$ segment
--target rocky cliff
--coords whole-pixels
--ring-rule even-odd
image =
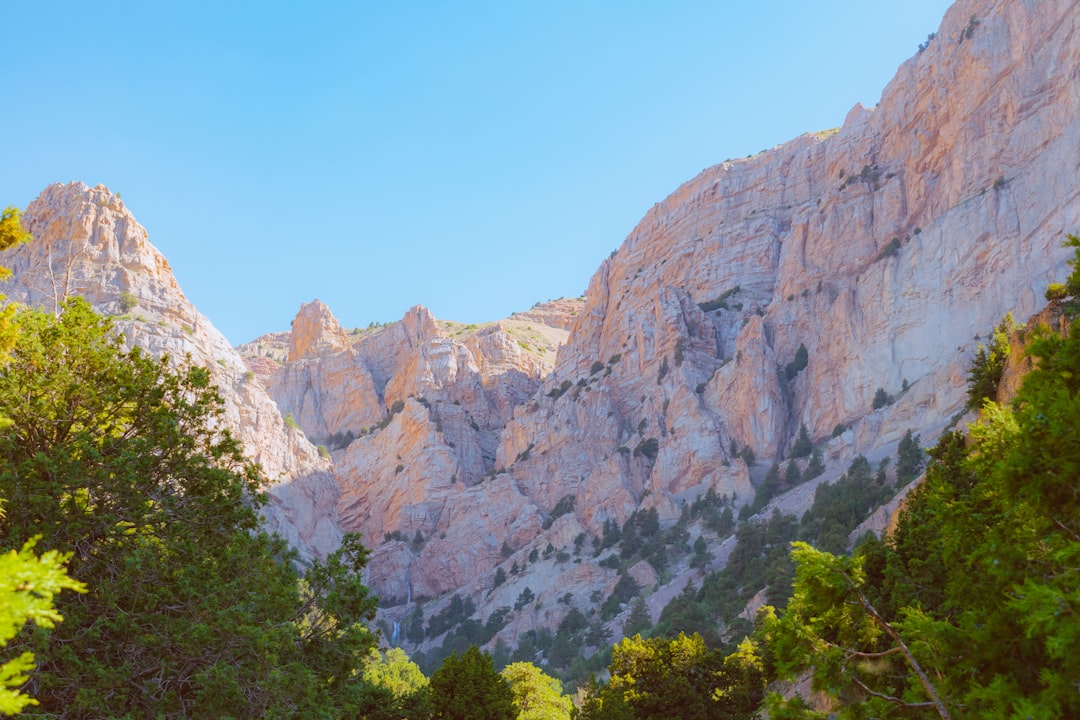
[[[555,627],[575,609],[591,616],[616,587],[620,574],[592,552],[607,528],[647,509],[669,525],[687,502],[710,490],[738,506],[754,496],[748,450],[764,465],[788,456],[801,425],[822,451],[832,478],[858,453],[881,458],[909,428],[929,443],[964,410],[966,373],[975,343],[1009,310],[1021,321],[1041,307],[1044,288],[1066,274],[1063,236],[1080,228],[1080,3],[1064,0],[960,0],[947,14],[934,39],[902,66],[874,109],[854,107],[841,128],[798,138],[759,155],[710,167],[653,208],[593,276],[584,299],[553,302],[486,326],[439,321],[419,306],[391,325],[346,331],[318,300],[301,308],[289,332],[262,337],[235,353],[181,295],[165,263],[118,200],[101,187],[53,186],[26,213],[38,242],[3,259],[17,270],[8,294],[48,305],[65,292],[83,292],[104,311],[119,312],[125,289],[138,300],[121,322],[134,342],[211,365],[225,390],[232,422],[272,477],[273,524],[315,552],[332,544],[338,527],[360,532],[374,549],[369,580],[383,599],[387,633],[398,640],[403,624],[454,608],[450,598],[471,600],[475,621],[499,617],[499,638],[512,646],[531,628]],[[650,595],[651,613],[705,569],[680,560],[660,573],[645,560],[626,570]],[[796,514],[813,499],[809,484],[779,499],[776,505]],[[716,546],[712,568],[723,564],[731,542]]]
[[[336,518],[337,487],[332,478],[331,465],[299,431],[287,425],[272,400],[238,354],[204,316],[186,299],[165,258],[150,244],[146,230],[139,225],[120,199],[101,185],[94,188],[77,182],[49,186],[27,209],[22,220],[35,239],[31,243],[4,253],[0,263],[13,269],[13,277],[0,288],[9,299],[55,311],[65,298],[77,294],[86,297],[100,312],[114,316],[116,326],[130,342],[159,355],[165,353],[179,363],[188,361],[208,367],[225,400],[225,423],[242,440],[249,456],[263,467],[270,502],[265,511],[268,527],[279,532],[305,554],[322,555],[338,546],[341,535]]]
[[[584,598],[610,592],[617,576],[578,557],[574,564],[535,559],[535,549],[574,550],[573,539],[600,536],[606,522],[622,523],[636,509],[655,508],[663,522],[673,521],[683,503],[708,489],[745,503],[754,493],[742,456],[749,447],[760,461],[785,458],[802,424],[827,455],[831,478],[857,453],[880,457],[910,428],[929,442],[962,411],[974,337],[984,334],[1009,310],[1022,319],[1039,308],[1044,287],[1064,274],[1063,234],[1080,228],[1080,48],[1076,2],[961,1],[950,10],[934,39],[901,67],[876,108],[855,107],[838,130],[806,135],[752,158],[722,163],[693,178],[652,209],[592,278],[583,305],[522,313],[515,320],[569,328],[552,370],[528,364],[503,326],[457,337],[419,308],[394,325],[340,348],[341,332],[308,305],[294,322],[289,359],[269,378],[271,392],[312,437],[357,436],[346,448],[333,447],[342,522],[377,545],[372,580],[384,597],[405,602],[386,616],[403,621],[419,600],[458,591],[477,600],[482,619],[527,587],[572,590],[582,611],[596,610]],[[569,609],[553,607],[554,590],[511,620],[511,636],[535,625],[554,625]],[[778,504],[799,513],[814,497],[808,485]],[[528,568],[496,589],[493,578],[499,569]],[[314,360],[293,349],[325,343]],[[874,408],[879,388],[894,402]],[[806,365],[795,362],[800,346],[806,349]]]

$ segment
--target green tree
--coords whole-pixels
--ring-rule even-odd
[[[51,628],[63,619],[54,606],[54,597],[66,589],[85,593],[85,585],[69,577],[62,566],[68,557],[54,550],[45,552],[39,557],[33,553],[34,540],[27,540],[19,551],[11,550],[0,555],[0,646],[5,646],[28,621],[42,628]],[[25,650],[18,656],[0,664],[0,713],[7,715],[19,714],[27,705],[38,705],[37,701],[18,690],[30,677],[26,674],[34,669],[34,654]]]
[[[388,691],[384,693],[371,692],[371,702],[362,707],[362,715],[368,720],[373,720],[377,717],[385,717],[389,720],[403,718],[418,720],[429,717],[432,711],[428,679],[401,648],[390,648],[384,652],[374,648],[370,653],[362,674],[363,681],[373,687]]]
[[[888,406],[894,402],[894,397],[886,391],[882,386],[876,389],[872,404],[872,408],[875,410]]]
[[[518,716],[510,683],[495,670],[491,657],[473,645],[460,656],[456,653],[447,657],[431,677],[430,685],[435,717],[447,720],[513,720]]]
[[[1073,259],[1068,262],[1072,269],[1065,283],[1065,290],[1068,295],[1074,297],[1080,296],[1080,239],[1077,235],[1069,234],[1063,246],[1076,248],[1076,253]]]
[[[897,451],[897,486],[903,486],[916,478],[922,470],[924,463],[924,457],[923,452],[919,445],[921,440],[917,434],[913,436],[910,428],[899,443]]]
[[[805,423],[801,423],[797,438],[792,448],[791,453],[791,458],[801,458],[809,456],[813,449],[813,445],[808,433]]]
[[[969,436],[946,432],[932,452],[924,483],[909,494],[895,533],[887,543],[867,542],[860,546],[854,558],[839,558],[799,545],[795,593],[784,615],[765,622],[769,645],[781,674],[790,678],[810,669],[817,688],[834,696],[840,717],[861,718],[895,712],[914,717],[954,715],[973,718],[1059,718],[1080,716],[1080,700],[1074,684],[1080,673],[1080,622],[1075,621],[1080,603],[1080,434],[1080,326],[1074,324],[1064,338],[1039,329],[1027,350],[1035,362],[1010,406],[987,401]],[[782,708],[777,700],[772,710],[802,717],[802,708]]]
[[[768,607],[764,613],[763,628],[780,677],[794,680],[810,670],[814,691],[834,693],[840,697],[865,697],[864,706],[844,717],[871,717],[890,711],[897,706],[910,710],[933,707],[943,719],[951,717],[927,674],[898,632],[871,603],[863,589],[864,577],[861,559],[836,556],[816,550],[805,543],[795,542],[792,553],[796,568],[793,594],[781,619]],[[770,713],[777,714],[789,706],[778,694],[770,697]]]
[[[789,381],[795,378],[797,374],[807,367],[808,363],[808,351],[804,344],[802,342],[797,349],[793,360],[786,364],[784,374],[786,379]]]
[[[995,400],[998,388],[1010,351],[1009,335],[1015,326],[1011,313],[1008,313],[994,329],[988,345],[978,344],[973,362],[968,374],[968,409],[978,410],[986,400]]]
[[[811,454],[810,459],[803,474],[803,480],[808,481],[817,477],[824,473],[825,467],[822,451],[816,447]]]
[[[708,650],[704,640],[697,634],[689,636],[680,633],[675,639],[633,637],[625,639],[613,647],[609,684],[592,684],[586,688],[586,699],[577,716],[586,720],[610,720],[626,718],[641,720],[665,719],[675,717],[689,720],[740,719],[753,717],[763,695],[764,682],[763,663],[755,645],[745,640],[733,655],[725,659],[717,652]]]
[[[501,675],[510,685],[517,713],[516,720],[568,720],[573,705],[569,696],[563,695],[562,686],[560,680],[550,677],[530,662],[515,662],[502,669]]]
[[[70,576],[89,585],[89,593],[58,600],[65,622],[53,629],[21,633],[14,641],[18,649],[35,652],[40,664],[35,680],[42,713],[53,717],[158,717],[203,716],[262,717],[314,708],[349,708],[357,689],[353,679],[374,639],[364,625],[373,616],[374,602],[358,577],[368,555],[355,537],[347,536],[340,551],[313,562],[301,583],[292,565],[294,557],[282,540],[259,531],[259,474],[220,422],[222,403],[205,369],[188,366],[174,372],[166,358],[154,360],[138,349],[125,350],[122,338],[81,299],[72,299],[58,316],[23,309],[17,317],[19,334],[9,362],[0,369],[0,412],[12,420],[0,433],[0,494],[20,510],[0,520],[0,534],[16,546],[37,535],[44,549],[70,555]]]
[[[652,626],[651,618],[644,597],[639,595],[631,604],[630,612],[623,626],[624,635],[628,636],[637,635],[648,631]]]

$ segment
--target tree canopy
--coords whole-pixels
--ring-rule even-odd
[[[794,595],[783,614],[767,618],[764,631],[781,677],[794,678],[811,671],[815,689],[831,696],[840,717],[861,718],[900,712],[906,717],[1059,718],[1079,716],[1080,638],[1080,454],[1080,326],[1074,323],[1065,337],[1037,329],[1027,351],[1035,361],[1013,401],[1006,405],[986,400],[979,420],[969,428],[969,437],[947,432],[932,451],[925,482],[909,495],[894,535],[886,543],[872,542],[860,547],[853,558],[842,558],[797,544]],[[771,710],[782,717],[813,717],[799,702],[772,697]]]
[[[439,669],[433,673],[430,683],[436,717],[448,720],[514,720],[517,716],[514,696],[509,682],[495,670],[492,658],[473,645],[460,655],[454,653],[445,659]]]
[[[563,694],[562,683],[557,679],[549,676],[530,662],[516,662],[510,664],[502,670],[501,675],[510,685],[517,713],[516,720],[568,720],[572,707],[571,698]]]
[[[137,348],[127,350],[108,320],[97,316],[83,299],[68,300],[59,317],[23,308],[17,315],[19,333],[8,363],[0,368],[0,413],[11,421],[0,432],[0,494],[17,510],[0,519],[0,539],[16,547],[37,536],[44,551],[70,555],[69,573],[90,589],[86,594],[59,597],[57,606],[66,621],[52,629],[26,630],[13,640],[16,650],[36,653],[40,665],[28,686],[46,716],[63,717],[301,716],[349,707],[358,689],[353,679],[374,639],[363,623],[373,616],[374,602],[358,578],[368,554],[355,537],[347,536],[340,550],[326,559],[313,561],[301,582],[293,565],[294,556],[281,539],[259,531],[259,469],[244,459],[238,442],[220,426],[221,402],[207,370],[189,365],[173,371],[168,358],[154,359]]]

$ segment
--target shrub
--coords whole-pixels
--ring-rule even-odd
[[[756,459],[754,451],[748,446],[743,448],[739,455],[748,467],[752,467],[755,465]]]
[[[794,359],[785,366],[785,376],[788,381],[792,380],[800,372],[808,366],[808,351],[804,344],[801,342],[795,354]]]
[[[286,425],[295,430],[300,430],[299,426],[297,422],[291,413],[290,413],[285,416],[284,421]]]
[[[740,286],[736,286],[726,291],[713,300],[702,303],[699,303],[699,307],[702,311],[708,313],[720,309],[730,309],[726,300],[732,296],[740,290]]]
[[[848,428],[842,423],[838,423],[833,429],[832,434],[832,438],[838,437],[844,433]]]
[[[876,410],[891,404],[894,400],[894,397],[888,393],[880,386],[875,393],[872,405],[873,409]]]
[[[526,587],[519,595],[515,603],[514,610],[520,610],[535,600],[535,595],[530,587]]]
[[[551,512],[551,517],[554,519],[571,512],[574,510],[576,499],[576,495],[565,495],[555,505]]]
[[[1048,287],[1045,293],[1045,299],[1051,302],[1057,300],[1062,300],[1068,297],[1068,293],[1065,285],[1060,283],[1051,283]]]
[[[891,256],[898,256],[901,246],[901,240],[897,237],[893,237],[882,249],[876,257],[875,262]]]
[[[561,385],[553,389],[547,393],[547,396],[556,400],[564,394],[572,385],[571,381],[565,379],[561,384]]]
[[[634,458],[640,455],[654,461],[658,453],[658,438],[648,438],[640,442],[635,448],[633,452]]]
[[[127,290],[123,290],[120,294],[119,299],[119,305],[122,312],[127,313],[134,309],[138,304],[138,300],[134,294]]]

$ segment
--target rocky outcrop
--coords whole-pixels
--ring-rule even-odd
[[[584,305],[584,298],[567,299],[566,297],[537,304],[526,311],[513,313],[509,319],[529,323],[543,325],[562,330],[568,331],[574,319],[582,309]]]
[[[348,339],[340,324],[324,303],[317,299],[302,306],[293,323],[289,338],[289,348],[288,361],[292,362],[326,353],[344,350],[349,346]]]
[[[39,242],[8,255],[18,274],[8,293],[48,305],[66,292],[84,292],[105,311],[121,313],[121,290],[132,292],[139,304],[122,323],[139,344],[211,364],[230,401],[230,419],[271,474],[277,524],[314,551],[333,539],[337,520],[374,547],[369,581],[385,601],[380,619],[401,625],[424,603],[427,616],[449,606],[451,595],[473,599],[480,622],[504,608],[509,615],[499,637],[511,644],[531,628],[555,626],[574,607],[589,616],[617,584],[613,564],[583,551],[608,528],[647,508],[669,525],[688,501],[709,490],[743,504],[753,497],[748,451],[764,463],[785,459],[803,424],[829,464],[815,484],[835,478],[858,452],[874,461],[890,453],[909,428],[929,444],[964,409],[966,374],[975,344],[1009,310],[1022,322],[1042,306],[1043,288],[1067,275],[1063,234],[1080,230],[1080,13],[1072,0],[961,0],[948,12],[935,38],[901,67],[876,108],[854,107],[839,130],[806,135],[751,158],[710,167],[653,207],[593,276],[584,299],[553,301],[483,327],[440,321],[418,306],[396,323],[346,332],[321,302],[303,306],[289,333],[265,336],[243,347],[247,367],[183,298],[167,266],[117,199],[102,188],[54,185],[27,213]],[[683,564],[659,575],[641,563],[631,570],[637,582],[668,598],[696,572]],[[814,499],[809,482],[770,505],[797,514]],[[333,483],[328,468],[305,436],[325,445],[334,463]],[[722,565],[730,544],[719,547],[711,568]],[[879,389],[893,401],[874,407]]]
[[[286,425],[274,404],[228,342],[185,298],[164,257],[149,243],[147,234],[116,196],[102,186],[92,188],[78,182],[49,186],[27,209],[22,219],[35,240],[3,254],[0,263],[13,269],[13,277],[1,287],[9,299],[54,310],[69,296],[79,294],[87,298],[99,312],[113,315],[116,327],[130,342],[158,355],[167,354],[177,362],[190,362],[208,367],[225,401],[225,423],[243,443],[249,456],[261,465],[270,502],[265,511],[266,523],[306,554],[322,555],[339,545],[341,533],[337,523],[336,505],[338,493],[327,462],[300,432]]]
[[[801,424],[824,450],[831,469],[820,480],[834,477],[860,452],[874,460],[890,453],[908,428],[930,444],[964,407],[966,374],[977,335],[985,335],[1008,310],[1022,320],[1041,307],[1044,288],[1066,275],[1063,236],[1080,228],[1080,88],[1073,70],[1080,66],[1076,4],[963,0],[948,12],[934,40],[901,67],[876,108],[855,107],[837,131],[806,135],[750,159],[726,162],[706,170],[652,209],[593,277],[553,370],[534,399],[518,407],[500,437],[495,463],[543,514],[564,497],[575,497],[574,518],[587,533],[596,535],[606,519],[625,520],[634,509],[653,506],[670,522],[682,501],[707,488],[745,500],[752,496],[747,469],[735,453],[749,447],[760,460],[784,459]],[[783,501],[800,513],[814,497],[805,486]],[[892,404],[874,408],[878,388],[894,398]],[[805,368],[793,362],[801,344],[808,350]]]

